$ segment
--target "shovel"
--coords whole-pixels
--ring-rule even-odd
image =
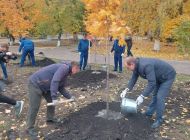
[[[47,103],[47,106],[55,106],[59,104],[73,102],[75,100],[73,99],[66,99],[68,100],[64,99],[59,101],[55,104],[53,103]]]
[[[57,102],[56,104],[52,103],[47,103],[47,106],[55,106],[59,104],[72,102],[76,102],[80,100],[82,100],[86,98],[85,96],[80,95],[78,99],[73,98],[71,99],[63,99]]]

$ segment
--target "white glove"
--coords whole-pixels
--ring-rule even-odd
[[[124,53],[122,53],[121,56],[124,56]]]
[[[79,55],[81,55],[81,52],[79,52]]]
[[[72,96],[70,99],[70,100],[75,101],[75,96]]]
[[[58,100],[52,100],[53,105],[58,105]]]
[[[137,105],[141,105],[139,104],[143,103],[144,97],[143,95],[140,95],[136,100]]]
[[[8,56],[12,55],[12,52],[6,52],[6,55],[10,55]]]
[[[123,98],[127,95],[126,94],[129,90],[127,87],[125,90],[124,89],[120,95],[121,98]]]

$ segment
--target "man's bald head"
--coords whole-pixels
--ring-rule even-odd
[[[125,61],[125,65],[127,68],[128,69],[132,71],[135,69],[136,58],[134,57],[127,57]]]

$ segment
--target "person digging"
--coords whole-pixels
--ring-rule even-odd
[[[152,100],[147,109],[145,113],[146,116],[151,117],[156,111],[156,118],[155,122],[154,122],[151,127],[156,128],[160,126],[163,122],[163,115],[165,108],[165,98],[168,96],[170,88],[171,88],[173,83],[175,79],[176,73],[175,69],[170,65],[162,60],[149,58],[141,58],[127,57],[125,61],[125,65],[127,69],[133,71],[132,77],[129,81],[128,86],[121,94],[121,98],[124,98],[127,92],[132,90],[139,76],[143,78],[148,80],[148,84],[145,88],[143,92],[141,94],[136,100],[136,102],[138,106],[142,103],[143,103],[144,98],[150,95],[150,93],[154,93],[152,95]]]
[[[59,91],[65,98],[74,100],[74,95],[73,97],[70,93],[64,89],[66,80],[69,75],[74,74],[80,71],[78,63],[74,62],[63,62],[61,63],[54,64],[44,67],[33,74],[29,77],[28,88],[29,108],[27,116],[27,133],[31,136],[37,136],[38,134],[35,128],[34,129],[35,122],[40,105],[42,97],[48,102],[46,103],[51,103],[51,106],[47,106],[47,116],[46,114],[47,120],[45,120],[49,123],[53,123],[58,121],[54,118],[55,110],[55,106],[59,103],[57,99],[57,95]]]

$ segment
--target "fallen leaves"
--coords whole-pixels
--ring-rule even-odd
[[[186,122],[186,124],[190,125],[190,119],[187,119]]]
[[[5,113],[8,114],[12,113],[11,112],[11,110],[7,109],[5,109]]]
[[[0,121],[0,125],[3,125],[5,122],[6,121]]]

